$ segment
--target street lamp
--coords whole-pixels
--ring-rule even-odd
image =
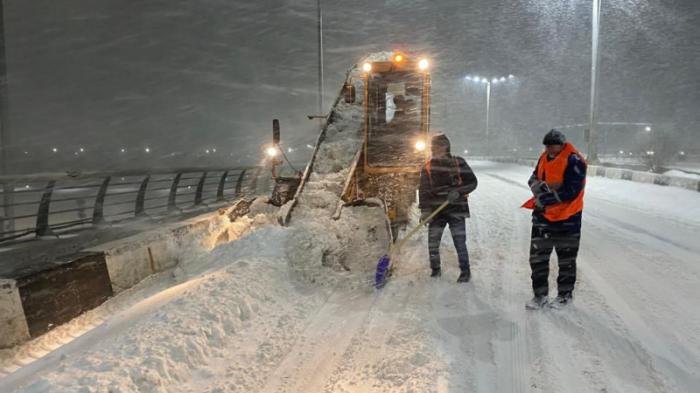
[[[506,77],[503,76],[499,77],[495,77],[490,80],[486,77],[474,76],[469,76],[465,77],[465,80],[472,82],[484,84],[486,85],[486,112],[485,127],[486,149],[486,153],[490,155],[490,136],[489,132],[490,114],[491,89],[491,85],[494,84],[504,83],[508,81],[513,81],[515,78],[515,76],[511,74]]]

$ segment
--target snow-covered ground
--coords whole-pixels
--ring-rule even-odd
[[[530,193],[524,185],[531,169],[509,164],[474,162],[480,186],[470,199],[473,217],[468,221],[469,248],[473,266],[473,282],[457,285],[457,261],[448,235],[443,237],[443,278],[429,279],[425,230],[405,247],[395,275],[383,290],[371,289],[373,266],[382,251],[381,215],[377,208],[346,209],[340,222],[329,220],[333,198],[311,191],[287,229],[273,223],[274,210],[257,209],[258,217],[248,235],[191,261],[172,272],[154,277],[67,325],[4,356],[2,391],[41,392],[59,391],[162,392],[695,392],[700,383],[700,244],[696,241],[700,223],[700,194],[676,188],[589,177],[575,302],[569,309],[527,312],[522,305],[531,296],[527,258],[530,226],[528,212],[518,208]]]

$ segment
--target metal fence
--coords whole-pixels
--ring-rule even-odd
[[[0,176],[0,242],[26,237],[54,236],[59,232],[70,228],[96,226],[122,221],[135,217],[176,213],[187,209],[225,201],[243,196],[255,191],[262,167],[238,167],[234,168],[208,168],[144,171],[129,171],[106,173],[28,175],[24,176]]]

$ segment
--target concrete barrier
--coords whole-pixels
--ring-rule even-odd
[[[649,172],[636,171],[622,168],[609,167],[597,165],[588,165],[588,176],[606,177],[606,178],[626,180],[642,183],[654,184],[664,186],[671,186],[678,187],[700,192],[700,180],[690,178],[671,176]],[[505,157],[469,157],[469,159],[476,160],[484,160],[507,163],[511,163],[533,167],[536,165],[537,160],[528,159]]]
[[[247,209],[240,209],[240,205],[250,203],[242,200],[229,208],[206,214],[183,221],[167,225],[156,230],[151,230],[132,236],[103,244],[89,249],[87,251],[104,253],[107,267],[114,292],[118,293],[133,286],[150,275],[174,267],[185,258],[200,250],[208,250],[219,244],[238,238],[247,227],[231,225],[238,217],[247,213]]]
[[[59,259],[48,265],[43,265],[41,269],[25,270],[12,277],[4,277],[0,286],[0,307],[2,311],[0,318],[0,347],[9,347],[38,336],[100,304],[109,298],[113,293],[106,267],[104,255],[98,252],[81,252],[70,256]]]
[[[49,264],[19,273],[17,277],[0,277],[0,348],[7,348],[36,337],[102,303],[111,296],[135,285],[150,275],[173,267],[187,258],[209,250],[218,245],[238,238],[250,228],[248,221],[236,222],[239,217],[248,213],[251,201],[240,200],[230,207],[206,214],[96,246]]]
[[[30,339],[30,335],[20,297],[19,290],[15,279],[0,279],[0,348],[7,348]]]

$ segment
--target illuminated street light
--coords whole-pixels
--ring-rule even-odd
[[[121,153],[125,153],[126,151],[126,149],[125,148],[121,148]]]
[[[497,84],[500,82],[505,82],[508,80],[512,81],[515,77],[511,74],[507,76],[507,80],[505,76],[497,77],[492,78],[491,82],[485,77],[479,79],[480,77],[476,75],[473,79],[465,78],[478,83],[486,84],[486,123],[485,128],[486,142],[486,146],[487,154],[490,154],[489,133],[490,112],[490,108],[491,84]]]
[[[271,146],[266,149],[266,154],[271,158],[273,158],[277,156],[278,152],[278,148],[274,146]]]
[[[649,126],[646,126],[645,129],[646,132],[651,132],[652,130],[653,129]]]
[[[79,150],[81,153],[84,152],[84,148],[82,147],[80,148],[79,149]]]
[[[148,147],[146,147],[145,150],[146,153],[150,153],[151,151],[152,150]]]
[[[57,153],[58,151],[58,149],[54,147],[55,148],[52,148],[53,153]]]

